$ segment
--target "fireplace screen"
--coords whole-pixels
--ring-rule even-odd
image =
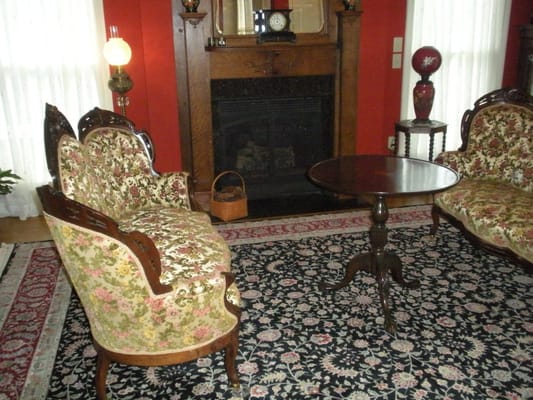
[[[252,199],[277,197],[319,191],[307,180],[306,172],[310,166],[321,160],[332,156],[332,97],[329,89],[326,93],[320,91],[313,96],[295,96],[289,93],[285,96],[266,97],[232,96],[214,96],[213,106],[215,175],[225,170],[237,170],[245,179],[248,197]],[[269,79],[263,79],[261,83],[268,84]]]

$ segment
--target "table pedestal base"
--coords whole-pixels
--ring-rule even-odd
[[[402,270],[402,264],[399,257],[391,253],[385,252],[384,248],[387,242],[387,233],[386,222],[388,218],[388,211],[384,196],[378,195],[372,211],[373,224],[369,232],[371,248],[371,252],[358,255],[353,258],[347,265],[344,278],[339,282],[335,284],[322,283],[319,285],[320,289],[336,290],[346,286],[350,283],[358,271],[365,271],[374,275],[378,283],[378,288],[385,319],[384,324],[386,330],[391,333],[396,332],[396,324],[391,314],[389,303],[389,281],[388,276],[389,272],[395,281],[404,287],[411,289],[418,288],[420,284],[419,280],[409,281],[404,280]]]

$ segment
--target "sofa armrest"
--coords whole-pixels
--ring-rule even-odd
[[[91,333],[97,344],[110,351],[119,353],[124,352],[130,355],[161,354],[179,351],[197,356],[211,352],[219,346],[224,348],[224,337],[238,330],[240,314],[239,307],[239,293],[231,274],[221,271],[206,278],[206,284],[202,286],[197,282],[203,279],[200,275],[194,282],[206,290],[192,291],[180,279],[176,279],[177,284],[172,287],[160,283],[155,269],[159,264],[159,254],[148,237],[138,232],[121,232],[105,218],[87,226],[85,217],[79,218],[75,211],[80,210],[84,213],[88,208],[44,187],[38,191],[44,200],[45,216],[65,269],[82,303],[91,326]],[[63,208],[55,205],[54,198],[69,206],[68,220],[63,218]],[[156,263],[146,268],[146,252]],[[108,225],[112,227],[118,234],[107,232]],[[156,291],[152,283],[157,285]]]
[[[471,174],[472,164],[470,159],[464,151],[448,151],[440,153],[435,159],[434,162],[448,167],[459,173],[460,176],[470,176]]]
[[[190,210],[191,208],[191,193],[189,173],[181,171],[179,172],[170,172],[164,173],[157,177],[154,177],[152,190],[149,191],[153,205],[160,205],[168,207],[178,207]]]
[[[55,190],[49,185],[44,185],[36,188],[49,225],[63,226],[68,223],[76,226],[81,229],[97,232],[113,238],[125,244],[139,260],[152,290],[156,295],[171,291],[170,286],[162,285],[159,279],[161,272],[160,256],[152,240],[141,232],[125,232],[119,229],[118,224],[113,220],[100,212],[68,198],[61,192]],[[53,238],[59,247],[61,235]]]

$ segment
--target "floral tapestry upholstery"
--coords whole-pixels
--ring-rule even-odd
[[[533,144],[533,115],[531,110],[512,104],[498,104],[483,109],[474,116],[470,126],[468,145],[465,152],[453,151],[442,153],[434,161],[448,166],[460,173],[464,177],[501,181],[507,182],[529,192],[533,192],[533,164],[532,160]]]
[[[459,184],[434,196],[435,205],[462,223],[466,229],[489,244],[499,248],[510,249],[513,253],[533,263],[533,111],[529,108],[514,104],[499,103],[481,108],[471,120],[466,151],[450,151],[442,153],[436,158],[435,162],[449,166],[462,176]]]
[[[85,140],[86,144],[81,144],[73,138],[63,137],[58,149],[60,177],[63,192],[69,197],[98,210],[114,219],[119,220],[140,209],[155,207],[177,207],[190,209],[187,183],[188,173],[184,172],[165,173],[161,175],[154,174],[151,169],[151,163],[139,139],[128,132],[123,132],[117,128],[100,128],[90,133]]]
[[[149,236],[160,253],[162,270],[160,279],[161,283],[172,286],[180,295],[187,296],[206,292],[212,289],[213,285],[217,285],[222,271],[228,271],[228,267],[231,263],[231,255],[227,244],[211,224],[209,216],[203,212],[190,211],[178,208],[162,208],[158,207],[139,211],[120,222],[120,229],[126,231],[139,231]]]
[[[58,145],[59,175],[59,179],[63,192],[67,197],[89,206],[97,210],[102,211],[100,195],[100,188],[96,179],[96,174],[89,172],[88,164],[89,162],[86,156],[85,147],[76,139],[66,135],[63,135]]]
[[[435,196],[435,204],[460,221],[472,233],[497,247],[507,248],[527,260],[533,261],[533,194],[522,191],[507,183],[495,181],[485,181],[467,178],[463,178],[459,184],[448,190]]]
[[[173,258],[183,260],[187,256],[179,256],[179,252],[191,246],[191,252],[197,252],[185,268],[183,280],[168,273],[165,279],[172,285],[173,291],[160,295],[154,295],[138,259],[125,244],[106,235],[74,225],[45,213],[46,219],[64,265],[87,314],[95,340],[104,348],[124,354],[161,354],[191,350],[214,341],[234,329],[239,319],[225,307],[226,281],[220,272],[229,270],[229,250],[220,239],[214,244],[215,235],[206,228],[190,231],[189,235],[176,235],[172,243],[167,239],[160,239],[169,255],[165,261],[167,272],[169,268],[167,261]],[[183,290],[183,282],[204,282],[204,273],[208,274],[209,291],[202,286],[193,284],[194,290]],[[201,249],[195,234],[201,235],[200,243],[211,241],[205,250]],[[233,284],[231,297],[238,301],[238,293]],[[193,213],[193,218],[200,218],[199,213]],[[144,225],[138,221],[138,226]]]

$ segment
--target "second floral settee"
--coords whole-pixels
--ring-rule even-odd
[[[444,216],[461,229],[473,241],[481,247],[496,254],[509,256],[530,267],[533,262],[533,98],[517,89],[505,88],[489,93],[477,100],[473,109],[466,112],[463,117],[461,131],[463,143],[459,150],[441,153],[434,161],[448,166],[460,173],[461,177],[460,183],[454,187],[434,196],[433,217],[434,221],[433,232],[436,232],[440,215]]]

